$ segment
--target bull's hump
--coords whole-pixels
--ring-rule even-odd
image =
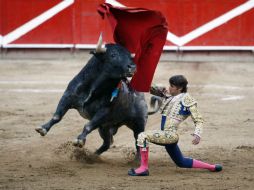
[[[75,92],[83,87],[87,87],[97,78],[101,71],[101,65],[98,60],[98,59],[93,56],[88,62],[81,70],[70,82],[68,86],[68,89],[71,91]]]
[[[77,76],[78,77],[83,80],[88,80],[92,78],[94,78],[101,72],[102,68],[101,64],[98,59],[93,56],[83,68]]]

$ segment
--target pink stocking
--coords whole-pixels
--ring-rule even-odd
[[[141,164],[139,168],[135,169],[135,172],[138,174],[143,172],[147,170],[148,170],[148,157],[149,149],[148,147],[144,148],[140,147],[141,160]]]
[[[213,165],[197,160],[193,159],[193,163],[192,168],[196,168],[207,169],[211,171],[214,171],[215,169],[215,165]]]

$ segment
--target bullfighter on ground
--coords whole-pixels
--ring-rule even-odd
[[[149,142],[164,146],[169,155],[176,165],[182,168],[198,168],[207,169],[211,171],[217,171],[217,172],[222,170],[222,166],[218,164],[214,165],[210,164],[194,159],[183,156],[177,144],[179,139],[179,136],[177,132],[179,125],[186,119],[187,119],[190,115],[195,125],[195,130],[193,134],[192,134],[194,138],[192,142],[195,146],[200,142],[203,125],[203,119],[197,108],[197,103],[187,91],[187,86],[188,82],[186,78],[182,75],[174,75],[169,80],[169,90],[170,96],[163,95],[166,93],[157,92],[162,91],[166,92],[165,88],[161,88],[151,87],[156,90],[151,92],[155,94],[155,95],[162,94],[163,96],[163,102],[161,108],[160,106],[162,117],[161,126],[161,130],[147,131],[140,133],[138,137],[138,145],[140,148],[141,160],[141,164],[139,168],[135,169],[131,168],[128,172],[129,175],[134,176],[145,176],[149,175],[148,164]]]

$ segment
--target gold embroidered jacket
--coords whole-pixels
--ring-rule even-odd
[[[191,97],[189,93],[181,93],[181,94],[164,99],[163,103],[160,109],[162,115],[168,116],[167,117],[167,118],[164,130],[166,131],[177,132],[178,127],[180,123],[190,116],[191,116],[192,119],[195,125],[194,135],[195,134],[201,137],[203,122],[204,122],[202,117],[197,108],[197,103],[195,99]]]

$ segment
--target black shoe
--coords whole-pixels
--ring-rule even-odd
[[[128,171],[128,175],[131,176],[149,176],[149,172],[150,171],[146,170],[145,171],[140,173],[136,173],[134,169],[132,168]]]
[[[222,165],[217,164],[216,163],[214,172],[218,172],[222,171],[222,167],[223,169]]]

